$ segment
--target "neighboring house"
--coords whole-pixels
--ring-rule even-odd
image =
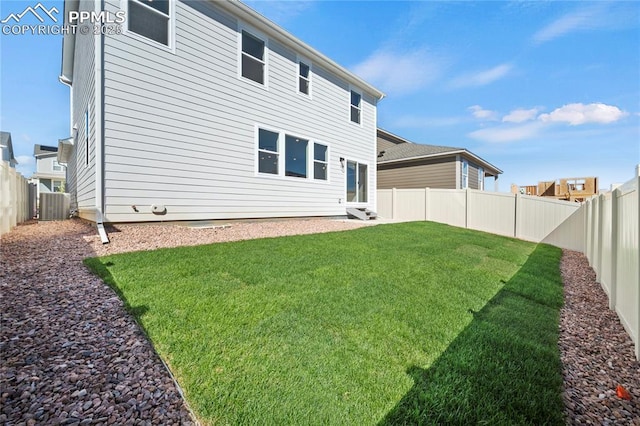
[[[537,186],[532,185],[520,186],[513,184],[511,186],[511,192],[529,195],[545,197],[577,202],[582,202],[591,197],[598,194],[598,177],[580,177],[578,178],[563,178],[553,181],[539,181]]]
[[[382,129],[377,130],[377,147],[378,151],[377,166],[377,189],[406,188],[417,188],[472,189],[485,190],[485,178],[494,177],[494,191],[498,190],[498,176],[503,172],[501,170],[466,149],[413,143]]]
[[[60,192],[65,192],[65,175],[66,170],[65,166],[59,163],[57,159],[58,148],[56,147],[35,144],[34,149],[34,156],[36,160],[36,170],[29,182],[36,184],[38,201],[41,193]]]
[[[98,222],[153,221],[345,215],[347,207],[374,208],[376,204],[376,108],[384,94],[239,1],[180,1],[104,0],[100,2],[64,0],[65,18],[70,11],[107,12],[111,17],[121,10],[127,15],[120,34],[64,35],[61,81],[71,88],[71,138],[59,141],[59,161],[67,164],[67,190],[71,197],[71,207],[83,218]]]
[[[10,167],[15,168],[16,164],[19,164],[15,158],[12,144],[11,133],[2,131],[0,131],[0,148],[2,155],[2,160],[9,163]]]

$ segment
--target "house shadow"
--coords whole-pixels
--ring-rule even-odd
[[[115,280],[108,268],[115,265],[111,262],[104,262],[98,257],[91,257],[83,260],[83,262],[87,267],[116,293],[119,298],[123,301],[125,309],[131,314],[138,324],[141,329],[147,334],[147,331],[140,320],[149,310],[148,305],[141,305],[135,306],[131,305],[125,295],[117,285]]]
[[[479,312],[470,311],[473,315],[473,321],[450,345],[432,365],[425,369],[418,366],[408,368],[407,373],[414,381],[414,385],[385,417],[380,421],[378,425],[467,425],[471,424],[508,425],[528,424],[533,425],[564,424],[562,394],[562,367],[557,344],[559,312],[563,299],[562,281],[557,271],[557,248],[540,244],[523,266]]]

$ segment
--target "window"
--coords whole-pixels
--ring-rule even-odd
[[[302,62],[299,62],[299,79],[298,77],[299,82],[298,86],[299,88],[299,92],[310,96],[310,84],[311,86],[310,77],[310,66]]]
[[[58,180],[53,180],[52,183],[52,192],[64,192],[63,184],[62,181]]]
[[[318,143],[314,143],[314,179],[319,180],[327,180],[328,159],[327,157],[328,147]]]
[[[351,122],[361,124],[361,95],[355,91],[351,90],[351,99],[350,114],[350,118]]]
[[[303,178],[307,178],[307,158],[308,140],[298,138],[294,136],[286,135],[285,138],[285,176],[299,177]]]
[[[170,46],[170,0],[128,0],[127,20],[128,24],[128,30],[149,39],[162,44],[166,46]]]
[[[259,129],[258,142],[258,153],[259,157],[258,164],[258,171],[261,173],[273,174],[277,175],[279,172],[278,163],[279,153],[278,155],[279,134],[263,129]]]
[[[257,37],[243,30],[242,35],[241,66],[241,75],[260,84],[264,84],[265,80],[265,42]]]
[[[55,160],[53,160],[52,169],[54,171],[62,171],[64,170],[62,165]]]
[[[88,108],[85,112],[85,136],[84,134],[85,142],[85,165],[86,167],[89,163],[89,139],[90,135],[89,116],[89,111]]]
[[[462,166],[461,185],[461,189],[467,189],[468,187],[468,164],[467,160],[462,160]]]
[[[484,190],[484,180],[485,176],[484,173],[484,169],[481,167],[479,167],[478,170],[478,189],[480,190]]]
[[[347,180],[346,184],[347,188],[347,202],[367,202],[368,186],[368,168],[366,164],[358,163],[354,161],[347,161]]]

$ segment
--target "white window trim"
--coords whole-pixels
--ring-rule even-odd
[[[247,25],[240,23],[237,30],[237,77],[242,81],[265,90],[269,90],[269,60],[270,56],[269,39],[265,34]],[[264,84],[259,83],[246,77],[242,76],[242,58],[243,54],[242,49],[242,32],[244,31],[248,33],[264,42]]]
[[[461,189],[468,189],[469,187],[469,164],[467,160],[462,158],[461,163]],[[465,172],[465,164],[466,166],[466,175]]]
[[[371,170],[369,162],[362,161],[352,158],[345,158],[344,165],[344,182],[343,187],[345,204],[349,207],[361,207],[369,205],[369,201],[371,197]],[[351,201],[348,201],[347,194],[347,178],[348,180],[347,172],[348,162],[354,162],[358,165],[362,164],[367,166],[367,201],[364,202],[360,201],[355,202]],[[356,179],[356,194],[357,192],[358,183]],[[356,170],[356,176],[358,176],[358,170]]]
[[[303,182],[311,182],[319,184],[329,184],[331,180],[330,178],[331,164],[331,147],[328,143],[314,139],[298,132],[279,129],[266,125],[256,124],[254,128],[254,176],[261,178]],[[297,137],[308,141],[307,148],[307,177],[286,176],[286,135]],[[278,174],[263,173],[259,171],[259,155],[260,151],[259,144],[259,129],[270,131],[278,134]],[[314,154],[313,150],[316,143],[323,145],[327,147],[327,179],[323,180],[315,179],[314,172]]]
[[[312,146],[311,149],[311,159],[310,157],[311,163],[312,179],[313,181],[322,183],[324,182],[328,183],[330,180],[330,160],[331,156],[330,147],[327,143],[320,141],[315,140],[311,140],[310,142]],[[326,162],[318,161],[322,163],[325,163],[327,167],[326,172],[327,179],[325,180],[320,179],[316,179],[315,174],[315,162],[318,160],[315,160],[315,145],[318,144],[327,147],[326,158]]]
[[[480,167],[478,167],[478,189],[482,191],[484,191],[484,168]]]
[[[356,125],[363,128],[364,115],[363,110],[363,101],[364,99],[362,91],[354,86],[349,85],[348,98],[348,120],[350,124]],[[354,92],[360,95],[360,104],[359,108],[360,112],[360,119],[359,124],[351,120],[351,106],[352,108],[351,99],[351,92]]]
[[[169,18],[168,41],[168,45],[164,45],[164,44],[148,38],[133,31],[129,30],[128,18],[124,25],[122,25],[123,29],[123,34],[150,45],[167,51],[175,54],[175,26],[176,24],[175,1],[169,1]],[[120,10],[125,11],[125,17],[128,17],[129,13],[128,0],[121,0],[120,6]],[[154,11],[155,13],[164,14],[150,7],[143,3],[141,5]]]
[[[309,99],[313,99],[313,75],[314,75],[312,62],[306,58],[301,56],[297,56],[296,64],[295,77],[295,89],[297,94],[305,98]],[[309,75],[307,79],[309,84],[309,94],[302,93],[299,88],[300,70],[300,64],[301,62],[305,64],[309,67]]]

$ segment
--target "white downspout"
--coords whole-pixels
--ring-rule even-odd
[[[94,64],[95,71],[94,80],[94,91],[95,149],[95,191],[96,223],[98,233],[103,244],[110,243],[104,227],[104,118],[103,114],[104,98],[103,88],[104,40],[104,34],[94,37],[94,53],[95,51]],[[100,13],[104,8],[104,0],[99,2],[95,2],[96,13]]]

